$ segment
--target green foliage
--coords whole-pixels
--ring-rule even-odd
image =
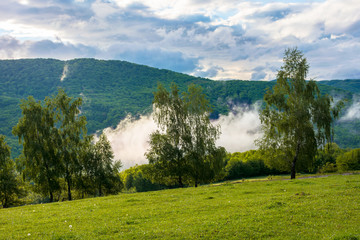
[[[78,177],[82,168],[80,159],[84,144],[86,144],[86,120],[85,116],[79,116],[80,111],[79,109],[83,103],[81,98],[74,100],[70,97],[67,96],[63,89],[59,89],[57,96],[54,99],[56,106],[58,124],[59,136],[58,154],[61,162],[65,180],[67,184],[68,200],[72,200],[71,190],[74,185],[74,178]]]
[[[360,120],[358,119],[353,119],[355,120],[337,122],[334,127],[335,134],[334,137],[334,142],[335,142],[342,148],[359,148],[360,144]]]
[[[319,149],[315,157],[313,168],[313,172],[332,172],[336,171],[336,165],[335,167],[337,157],[345,152],[345,150],[340,148],[336,143],[328,143],[321,149]]]
[[[328,162],[326,162],[326,164],[322,166],[319,170],[320,173],[333,173],[338,171],[336,164]]]
[[[125,190],[129,192],[142,192],[153,191],[162,189],[167,188],[167,187],[158,183],[154,183],[152,180],[152,170],[153,166],[149,164],[144,164],[146,165],[135,166],[125,170],[120,173],[121,178],[124,185]]]
[[[271,168],[275,168],[279,170],[291,170],[291,178],[295,178],[295,172],[301,170],[306,170],[311,169],[315,155],[319,146],[324,146],[326,142],[330,142],[333,134],[332,128],[332,124],[339,114],[342,102],[331,108],[332,98],[327,95],[322,95],[314,80],[305,81],[309,69],[309,65],[301,52],[297,48],[285,50],[284,64],[278,72],[277,77],[277,82],[272,91],[269,90],[264,97],[266,105],[261,113],[260,118],[264,135],[258,142],[260,149],[267,153],[266,162]]]
[[[225,165],[226,179],[230,180],[235,179],[247,178],[249,177],[279,174],[280,172],[276,170],[268,168],[265,164],[264,158],[265,156],[259,151],[254,150],[250,150],[242,153],[236,152],[228,155],[228,160],[226,166]]]
[[[358,79],[348,79],[344,80],[337,80],[325,81],[321,81],[321,85],[325,85],[338,88],[339,89],[343,89],[351,92],[356,94],[360,92],[360,80]]]
[[[189,87],[187,92],[183,93],[184,97],[184,104],[186,111],[186,120],[184,140],[184,145],[186,162],[189,164],[188,173],[195,186],[199,183],[207,183],[220,178],[224,165],[223,161],[226,155],[226,151],[223,147],[217,148],[215,145],[215,141],[219,138],[220,132],[220,126],[214,126],[210,123],[209,114],[211,112],[211,108],[205,94],[203,94],[201,87],[192,84]],[[176,123],[170,123],[174,125]]]
[[[336,158],[336,162],[337,166],[340,171],[359,170],[360,170],[360,149],[358,148],[359,149],[354,149],[341,155]]]
[[[159,83],[158,90],[154,95],[154,118],[158,126],[166,133],[162,133],[157,130],[150,135],[150,150],[145,154],[150,164],[154,164],[154,169],[159,176],[158,179],[171,177],[175,178],[180,186],[183,186],[183,179],[185,174],[187,174],[188,166],[185,156],[186,154],[184,146],[188,136],[188,132],[187,111],[186,106],[180,95],[179,90],[176,84],[172,84],[170,93]]]
[[[23,152],[24,156],[21,163],[24,175],[32,180],[36,185],[36,190],[45,195],[49,193],[50,201],[53,201],[53,193],[60,189],[59,180],[61,173],[61,162],[58,153],[59,133],[56,127],[56,121],[57,117],[54,108],[56,107],[53,100],[49,98],[45,98],[44,103],[36,102],[33,97],[29,97],[28,100],[23,100],[21,106],[22,112],[22,116],[19,120],[18,124],[13,128],[13,134],[19,138],[19,142],[23,144]]]
[[[83,97],[83,104],[81,110],[83,115],[87,117],[87,127],[90,134],[107,127],[115,126],[130,113],[136,117],[142,114],[150,113],[152,109],[153,92],[156,91],[157,83],[161,82],[166,88],[170,87],[171,82],[175,82],[182,92],[192,83],[202,86],[212,106],[211,118],[216,118],[221,114],[227,114],[232,107],[241,104],[252,104],[263,98],[267,88],[274,86],[275,82],[253,81],[241,81],[237,80],[227,81],[212,81],[207,79],[199,78],[166,70],[161,70],[122,61],[109,61],[90,59],[79,59],[68,61],[62,61],[51,59],[24,59],[20,60],[0,60],[0,133],[7,136],[7,142],[12,148],[12,154],[14,158],[19,156],[22,148],[17,144],[17,140],[12,134],[12,127],[17,124],[17,120],[21,117],[21,111],[19,107],[20,100],[32,95],[35,100],[42,100],[46,97],[57,93],[58,86],[65,89],[68,95],[75,98]],[[351,125],[343,128],[341,123],[336,129],[335,141],[342,147],[358,147],[360,143],[359,134],[349,134],[349,132],[359,129]],[[320,92],[334,95],[336,97],[344,97],[350,100],[352,97],[350,92],[329,86],[319,84]],[[66,77],[60,82],[65,65],[69,68]],[[357,82],[353,81],[351,85],[356,86]],[[346,84],[339,86],[345,88]]]
[[[25,193],[21,189],[19,180],[17,179],[17,175],[15,169],[15,163],[11,160],[10,155],[11,153],[10,148],[5,141],[5,136],[0,135],[0,200],[2,208],[6,208],[14,205],[18,202],[18,198],[22,196]]]
[[[86,117],[79,115],[82,102],[82,98],[74,99],[67,96],[63,89],[59,89],[58,94],[52,98],[46,97],[43,103],[39,101],[37,102],[31,97],[23,101],[21,107],[23,111],[23,115],[13,130],[14,135],[18,136],[19,140],[23,145],[23,155],[19,157],[18,161],[19,169],[23,174],[25,179],[34,182],[34,191],[48,196],[51,203],[54,199],[54,195],[60,196],[62,191],[66,188],[67,194],[67,199],[72,200],[73,189],[81,191],[83,196],[91,193],[96,195],[111,194],[121,191],[121,182],[117,174],[121,166],[121,162],[117,162],[113,163],[113,153],[110,144],[104,135],[100,136],[100,140],[95,144],[91,144],[91,137],[86,135]]]
[[[150,150],[145,154],[150,164],[154,165],[155,172],[159,174],[159,178],[173,178],[177,180],[179,186],[183,186],[184,179],[190,179],[196,187],[200,183],[217,179],[220,176],[223,169],[223,159],[225,156],[225,148],[216,148],[215,141],[218,137],[220,132],[218,128],[213,126],[210,122],[208,115],[211,109],[208,101],[200,86],[189,85],[188,92],[183,92],[183,97],[180,96],[179,90],[176,84],[172,84],[170,93],[161,85],[158,86],[158,90],[154,95],[154,112],[155,120],[163,132],[156,131],[150,135]]]
[[[343,176],[337,175],[321,178],[299,179],[291,181],[264,181],[250,182],[246,181],[240,184],[211,185],[192,188],[173,189],[153,192],[137,193],[48,204],[30,205],[14,208],[0,209],[0,239],[305,239],[351,239],[360,238],[359,216],[360,174]]]
[[[86,157],[84,157],[84,174],[83,178],[84,178],[83,186],[85,191],[88,192],[92,190],[95,196],[100,196],[110,194],[115,194],[121,191],[123,186],[120,178],[118,174],[122,165],[120,160],[114,161],[114,155],[110,143],[107,138],[103,132],[100,136],[98,141],[93,145],[89,145],[86,153]]]

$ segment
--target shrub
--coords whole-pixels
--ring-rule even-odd
[[[251,150],[246,152],[240,153],[235,153],[231,154],[225,168],[226,176],[226,180],[235,179],[239,179],[247,177],[260,176],[279,173],[267,167],[264,162],[263,157],[259,151]]]
[[[339,170],[341,171],[356,170],[360,170],[360,149],[354,149],[341,155],[336,159],[336,163]]]
[[[338,168],[337,170],[336,164],[328,162],[323,166],[319,169],[320,174],[321,173],[330,173],[337,172]]]

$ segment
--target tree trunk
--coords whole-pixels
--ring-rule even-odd
[[[70,170],[69,172],[69,167],[67,163],[65,163],[65,178],[67,183],[68,199],[70,201],[72,200],[71,187],[72,182],[71,175]]]
[[[295,165],[297,160],[297,156],[295,156],[292,163],[291,168],[291,179],[295,179],[296,174]]]
[[[72,200],[71,189],[71,179],[69,178],[67,179],[68,193],[68,200],[71,201]]]
[[[181,174],[178,179],[179,186],[182,188],[183,188],[182,178]]]
[[[293,161],[292,160],[291,171],[291,179],[295,179],[296,175],[296,164],[298,157],[298,156],[300,149],[300,143],[298,143],[296,149],[295,155]]]
[[[53,202],[53,197],[52,186],[51,182],[52,182],[50,177],[49,174],[50,170],[49,172],[49,169],[48,165],[45,159],[44,162],[44,163],[46,171],[46,175],[49,189],[49,193],[50,197],[49,201],[52,202]]]
[[[49,191],[50,197],[49,201],[52,202],[53,202],[53,192],[51,190]]]
[[[8,200],[6,195],[5,197],[3,205],[3,208],[8,208]]]
[[[99,196],[102,196],[102,186],[103,185],[99,184]]]
[[[67,165],[66,168],[66,178],[68,194],[68,200],[71,201],[72,199],[71,189],[71,185],[72,181],[71,180],[71,176],[69,172]]]

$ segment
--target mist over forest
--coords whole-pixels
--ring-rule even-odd
[[[56,93],[58,87],[62,87],[71,96],[83,98],[81,113],[87,117],[87,127],[90,134],[103,131],[107,134],[117,159],[121,160],[126,168],[139,164],[146,163],[144,153],[148,146],[148,136],[156,127],[151,117],[153,95],[158,83],[162,83],[165,87],[169,87],[171,82],[175,82],[182,91],[191,83],[200,85],[209,99],[213,110],[210,116],[213,123],[221,126],[221,135],[217,142],[218,146],[223,146],[230,152],[239,152],[255,149],[254,140],[259,137],[260,122],[258,117],[258,113],[262,103],[263,94],[274,85],[275,81],[243,81],[239,80],[219,81],[196,77],[167,70],[162,70],[145,66],[122,61],[109,61],[90,59],[78,59],[67,61],[63,61],[52,59],[24,59],[20,60],[0,60],[0,67],[0,104],[2,109],[0,126],[1,134],[7,136],[14,158],[20,154],[20,147],[11,132],[21,113],[19,106],[21,99],[25,99],[31,95],[37,100],[41,100]],[[318,81],[319,86],[323,94],[330,94],[335,99],[347,99],[346,107],[343,111],[342,116],[335,126],[335,142],[344,148],[354,148],[359,146],[360,138],[358,133],[360,116],[359,101],[359,80]]]

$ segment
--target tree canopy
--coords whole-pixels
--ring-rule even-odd
[[[283,61],[283,65],[277,74],[277,82],[272,90],[268,90],[264,97],[264,100],[266,105],[260,115],[263,133],[263,137],[257,142],[261,150],[268,154],[267,161],[268,165],[279,170],[291,170],[291,179],[295,178],[296,170],[307,169],[312,167],[313,160],[318,148],[330,141],[333,134],[332,125],[335,119],[338,117],[341,106],[341,102],[334,107],[330,107],[333,101],[331,97],[327,95],[321,95],[316,82],[312,80],[305,81],[309,70],[309,66],[306,59],[298,49],[286,49]]]
[[[45,98],[44,103],[37,101],[31,96],[26,100],[22,101],[21,106],[22,112],[22,116],[19,120],[18,124],[13,128],[13,134],[19,137],[19,142],[23,144],[23,157],[21,157],[24,173],[28,177],[33,180],[36,185],[38,191],[43,194],[49,194],[50,203],[53,200],[55,191],[60,189],[59,178],[61,174],[61,162],[58,154],[59,132],[56,126],[56,121],[55,102],[49,97]]]
[[[11,152],[10,148],[5,141],[5,136],[0,135],[0,201],[3,208],[9,207],[18,197],[22,195],[22,191],[19,187],[19,183],[17,179],[17,173],[16,175],[15,165],[14,161],[10,157]]]
[[[74,99],[67,96],[63,89],[59,89],[57,95],[51,98],[47,96],[43,102],[37,101],[32,97],[22,101],[21,108],[23,114],[18,123],[13,129],[13,134],[19,137],[19,142],[23,144],[23,155],[19,159],[19,163],[21,170],[25,177],[34,182],[36,191],[44,195],[48,195],[51,203],[54,199],[54,192],[61,192],[61,179],[65,180],[67,187],[67,196],[68,200],[72,200],[72,189],[76,188],[88,193],[88,191],[96,189],[99,196],[103,195],[103,188],[107,193],[114,192],[118,192],[121,187],[120,179],[117,175],[122,163],[113,163],[113,153],[110,145],[105,135],[101,135],[99,141],[95,144],[91,143],[92,137],[86,135],[87,131],[86,126],[86,118],[80,115],[80,109],[82,102],[81,98]]]
[[[216,178],[223,169],[223,159],[225,155],[225,149],[215,147],[215,141],[218,137],[220,132],[219,128],[211,124],[209,119],[210,105],[202,91],[201,87],[192,84],[188,87],[188,91],[180,95],[177,85],[173,83],[171,86],[171,92],[169,92],[160,84],[157,91],[154,95],[154,117],[160,129],[151,134],[150,139],[150,148],[146,154],[150,164],[154,164],[155,168],[159,177],[175,177],[179,185],[183,186],[184,177],[196,186],[201,182],[207,182]]]

